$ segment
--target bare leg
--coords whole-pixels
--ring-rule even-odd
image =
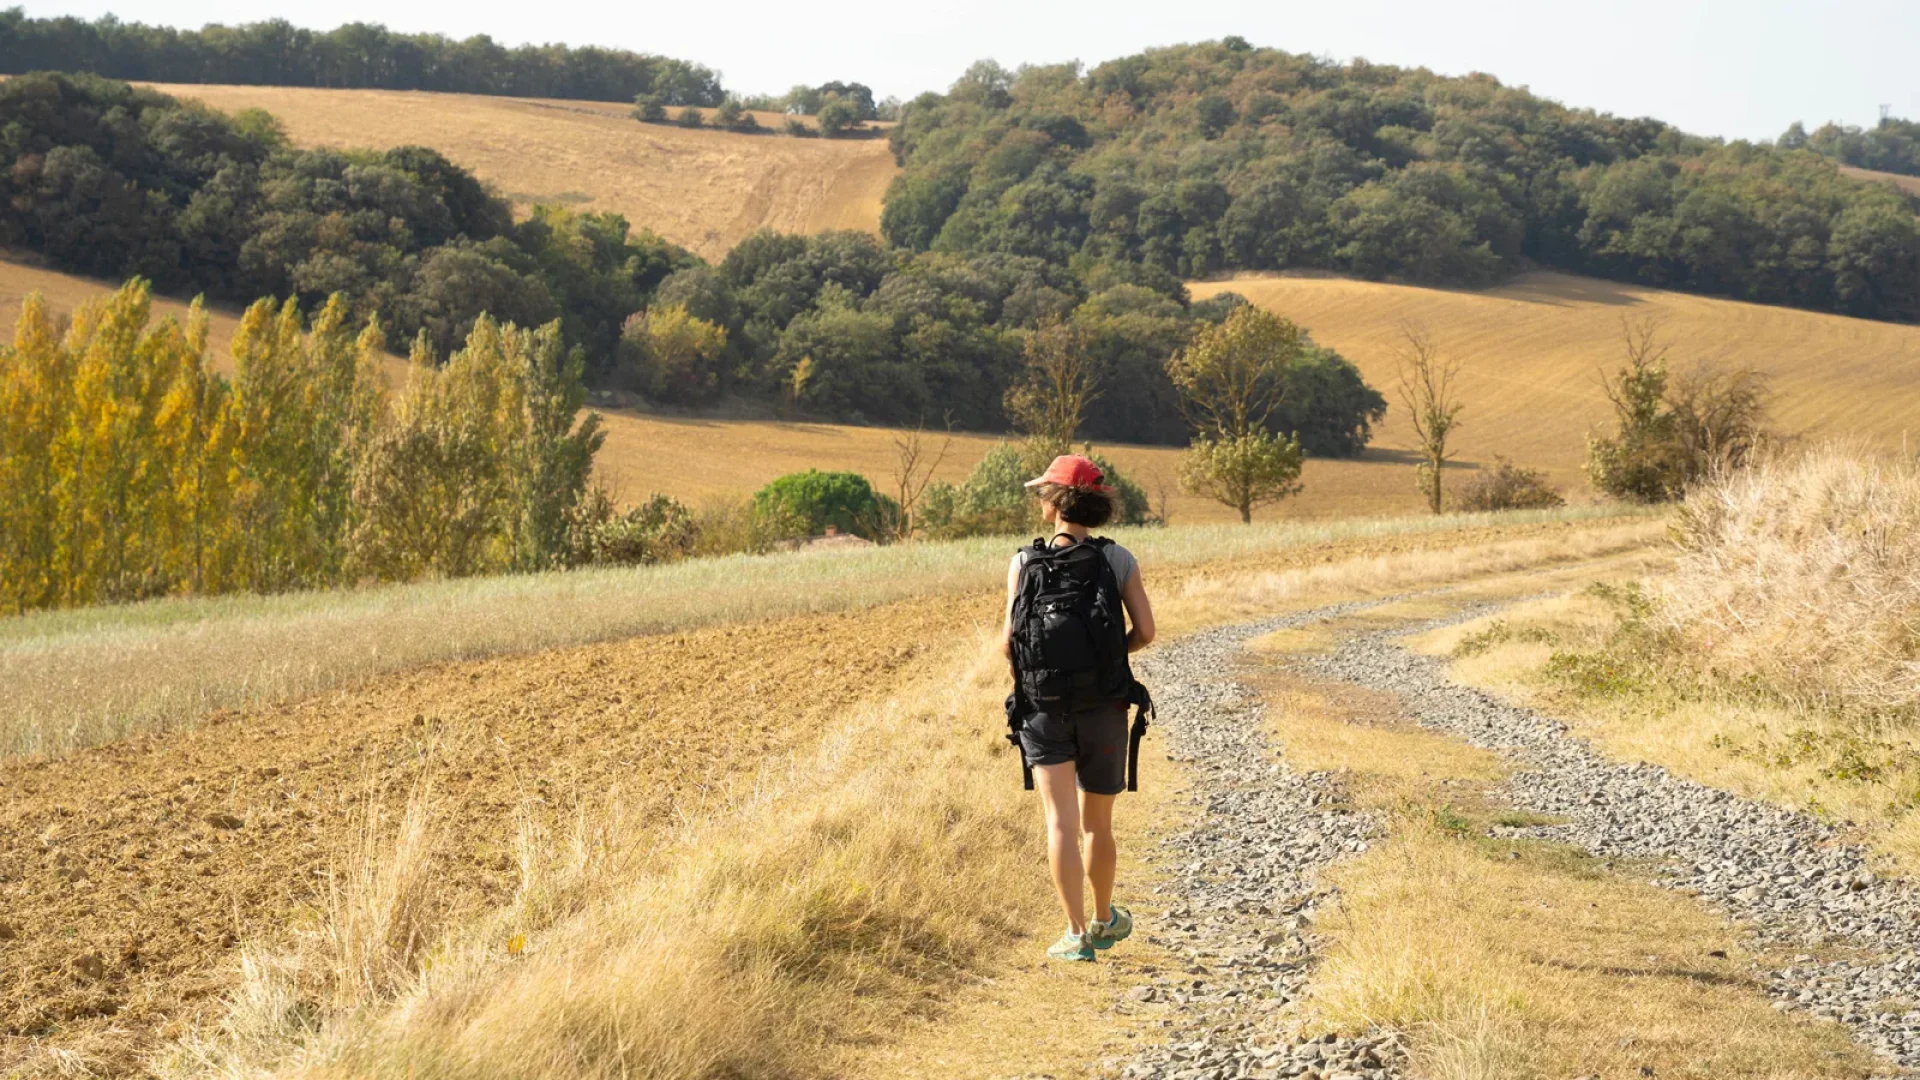
[[[1073,933],[1082,934],[1086,932],[1085,893],[1085,870],[1079,845],[1081,822],[1077,791],[1076,765],[1072,761],[1058,764],[1033,767],[1037,786],[1041,795],[1049,833],[1049,857],[1056,890]]]
[[[1081,792],[1080,796],[1081,824],[1084,840],[1084,864],[1093,889],[1093,918],[1104,921],[1109,915],[1116,875],[1117,847],[1113,829],[1113,813],[1116,796]]]

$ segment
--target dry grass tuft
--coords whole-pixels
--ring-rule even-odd
[[[1656,584],[1658,620],[1679,635],[1695,665],[1734,682],[1751,681],[1808,708],[1911,717],[1920,705],[1920,468],[1914,461],[1830,445],[1721,476],[1691,493],[1675,531],[1681,550],[1672,575]]]
[[[290,947],[247,946],[240,954],[241,975],[228,995],[226,1013],[215,1030],[193,1034],[173,1046],[154,1062],[154,1070],[163,1077],[254,1076],[271,1067],[290,1049],[318,1035],[326,1018],[357,1013],[385,1003],[420,977],[430,964],[435,938],[450,917],[435,881],[432,865],[444,839],[433,820],[431,780],[418,781],[396,823],[372,792],[350,848],[340,854],[328,880],[324,907],[317,924],[296,930]]]

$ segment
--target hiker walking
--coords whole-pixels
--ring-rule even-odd
[[[1114,797],[1137,786],[1137,749],[1152,707],[1145,688],[1133,679],[1127,655],[1151,643],[1156,629],[1136,558],[1117,542],[1088,535],[1113,517],[1113,500],[1100,467],[1085,457],[1063,454],[1027,486],[1040,498],[1044,520],[1055,532],[1017,551],[1008,571],[1008,603],[1003,648],[1013,667],[1014,691],[1007,703],[1010,737],[1022,754],[1028,789],[1038,786],[1047,823],[1052,877],[1068,921],[1067,933],[1047,951],[1054,960],[1088,961],[1132,932],[1131,913],[1112,902],[1117,856],[1113,825]],[[1094,920],[1087,919],[1085,885],[1092,883]],[[1127,713],[1129,703],[1140,707],[1130,732]]]

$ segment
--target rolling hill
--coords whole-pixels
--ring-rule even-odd
[[[1407,287],[1323,277],[1261,277],[1193,284],[1195,299],[1231,290],[1306,327],[1317,340],[1350,358],[1393,404],[1375,445],[1388,450],[1411,445],[1395,387],[1401,322],[1422,324],[1445,353],[1460,361],[1464,407],[1457,439],[1463,461],[1504,454],[1523,464],[1547,468],[1559,482],[1580,487],[1588,431],[1605,427],[1612,414],[1599,380],[1622,364],[1623,322],[1652,322],[1671,348],[1670,365],[1677,372],[1702,361],[1752,367],[1770,374],[1776,420],[1790,434],[1863,438],[1895,447],[1920,423],[1920,328],[1644,288],[1556,273],[1532,273],[1495,288],[1475,291]]]
[[[804,139],[775,134],[749,135],[637,123],[624,104],[391,91],[207,85],[146,84],[180,98],[193,98],[226,112],[262,107],[281,120],[294,143],[306,147],[359,148],[422,145],[434,148],[490,184],[522,210],[538,202],[623,214],[632,226],[646,228],[715,261],[740,239],[760,227],[804,234],[843,228],[877,232],[883,194],[897,170],[884,139]],[[785,117],[756,113],[762,125],[777,128]]]

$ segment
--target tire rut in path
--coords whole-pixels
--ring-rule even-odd
[[[1311,972],[1310,915],[1333,894],[1317,880],[1320,868],[1364,850],[1382,829],[1377,815],[1350,808],[1330,773],[1291,771],[1264,730],[1264,706],[1256,693],[1233,679],[1235,661],[1250,638],[1392,602],[1383,600],[1337,606],[1194,634],[1156,650],[1136,665],[1157,701],[1159,747],[1190,770],[1197,816],[1193,826],[1166,839],[1160,854],[1171,879],[1159,889],[1166,913],[1156,925],[1143,920],[1142,933],[1170,950],[1179,966],[1128,992],[1135,1002],[1174,1005],[1165,1042],[1139,1051],[1120,1071],[1127,1080],[1188,1080],[1309,1076],[1329,1080],[1384,1080],[1404,1074],[1402,1041],[1393,1031],[1305,1042],[1290,1033],[1276,1011],[1301,994]]]
[[[1557,720],[1449,680],[1444,660],[1417,655],[1390,639],[1483,615],[1491,608],[1482,606],[1444,618],[1349,638],[1333,654],[1301,662],[1318,676],[1396,695],[1420,725],[1500,753],[1519,766],[1508,785],[1515,806],[1565,819],[1565,824],[1506,830],[1502,834],[1568,842],[1599,856],[1658,861],[1657,884],[1695,894],[1751,928],[1760,942],[1789,951],[1820,946],[1829,959],[1804,954],[1766,976],[1775,1009],[1804,1011],[1844,1023],[1858,1040],[1916,1076],[1920,1065],[1920,1013],[1892,1006],[1897,1002],[1920,1002],[1920,894],[1910,884],[1876,877],[1864,849],[1842,842],[1834,829],[1812,817],[1673,776],[1658,765],[1609,761]]]

